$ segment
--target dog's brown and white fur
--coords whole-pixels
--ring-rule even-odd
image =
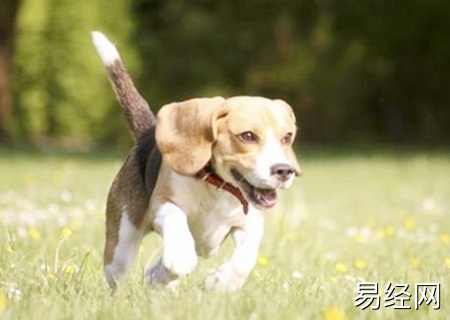
[[[156,119],[147,104],[135,88],[122,63],[116,48],[100,32],[93,32],[93,42],[108,73],[110,80],[137,141],[115,179],[109,193],[107,205],[106,242],[104,259],[106,278],[111,288],[115,288],[118,281],[124,278],[133,261],[141,241],[146,233],[154,230],[161,235],[163,240],[162,256],[157,263],[147,269],[145,279],[147,283],[168,283],[193,272],[198,262],[198,256],[208,256],[216,252],[229,234],[233,238],[235,248],[229,259],[206,278],[206,287],[220,287],[230,291],[240,289],[256,263],[259,245],[263,234],[264,216],[261,211],[276,204],[278,189],[290,187],[295,176],[301,173],[292,146],[296,132],[295,117],[289,105],[283,101],[244,96],[225,99],[221,97],[194,99],[162,106]],[[214,186],[199,178],[198,173],[205,167],[241,195],[244,200],[240,200],[235,194]],[[243,202],[248,204],[248,210],[244,210]]]

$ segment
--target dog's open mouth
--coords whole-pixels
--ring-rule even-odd
[[[276,203],[277,197],[277,190],[273,189],[262,188],[258,188],[253,185],[246,180],[242,174],[235,169],[231,169],[231,173],[236,181],[237,181],[241,189],[245,195],[248,201],[254,204],[258,208],[269,208],[273,207]]]

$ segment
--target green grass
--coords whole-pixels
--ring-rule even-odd
[[[156,259],[161,241],[156,235],[147,237],[128,280],[114,296],[107,290],[102,273],[102,255],[104,236],[104,204],[108,188],[121,162],[122,155],[112,154],[79,155],[25,152],[16,152],[0,149],[0,319],[294,319],[450,319],[450,157],[448,153],[402,152],[337,153],[333,152],[304,153],[301,160],[305,174],[283,195],[278,207],[267,214],[266,230],[261,247],[258,265],[243,289],[233,294],[205,291],[202,286],[205,275],[229,254],[233,246],[227,241],[220,253],[211,259],[200,261],[198,270],[175,289],[160,287],[146,287],[142,282],[142,272],[149,259]],[[422,282],[441,283],[440,311],[423,304],[414,311],[414,284]],[[380,310],[362,310],[354,306],[358,282],[379,282]],[[411,310],[395,310],[391,307],[384,307],[384,290],[388,282],[395,284],[409,284]]]

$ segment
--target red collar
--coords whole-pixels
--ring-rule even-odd
[[[240,201],[242,205],[244,210],[244,214],[247,214],[248,212],[249,205],[247,201],[244,197],[240,189],[235,187],[229,183],[225,182],[222,178],[212,171],[209,166],[206,166],[197,173],[196,177],[197,177],[210,184],[217,187],[218,189],[222,189],[230,193],[234,196]]]

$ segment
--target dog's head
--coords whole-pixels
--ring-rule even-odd
[[[195,175],[209,163],[225,181],[240,188],[248,201],[260,209],[272,207],[276,202],[278,189],[290,187],[294,177],[301,174],[301,170],[296,159],[292,146],[296,133],[295,117],[290,106],[282,100],[272,100],[260,97],[235,97],[227,99],[216,97],[196,99],[165,105],[158,114],[156,133],[156,139],[164,161],[175,172],[185,175]]]

